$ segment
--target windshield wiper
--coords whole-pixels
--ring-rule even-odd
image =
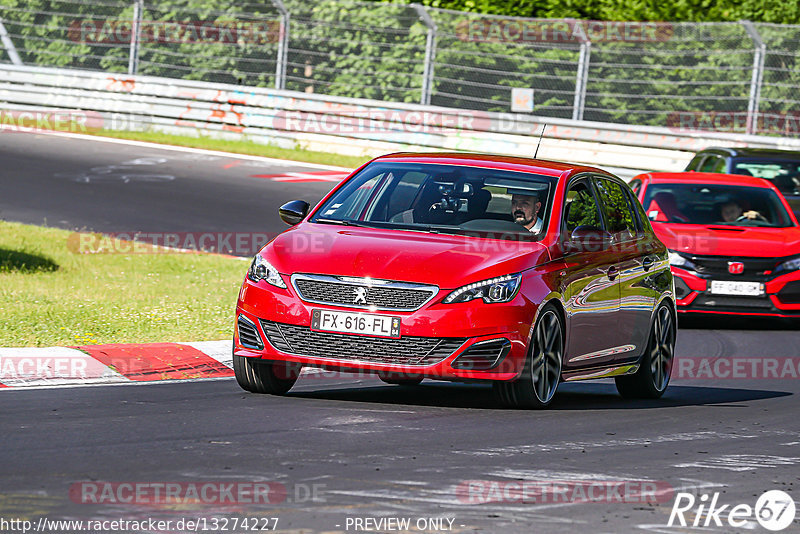
[[[349,219],[340,219],[316,218],[311,222],[326,224],[334,224],[348,226],[360,227],[371,228],[375,227],[360,221]]]

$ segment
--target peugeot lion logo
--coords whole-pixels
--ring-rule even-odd
[[[363,287],[355,287],[354,290],[355,294],[353,304],[362,304],[367,305],[366,297],[367,293],[367,288]]]

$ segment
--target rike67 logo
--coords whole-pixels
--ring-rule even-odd
[[[720,493],[716,492],[711,496],[704,494],[697,497],[690,493],[680,492],[676,496],[668,522],[668,526],[718,527],[735,528],[752,528],[752,517],[764,528],[771,531],[782,531],[791,525],[795,519],[796,509],[795,503],[791,496],[785,492],[778,490],[771,490],[762,494],[757,500],[754,507],[749,504],[728,504],[720,505],[719,501]]]

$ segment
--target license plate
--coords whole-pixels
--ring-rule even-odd
[[[312,310],[311,330],[319,331],[366,335],[382,337],[399,338],[400,334],[401,319],[397,317],[354,312],[343,312],[324,310]]]
[[[711,281],[710,290],[711,294],[745,296],[762,296],[765,294],[764,283],[755,282],[722,281]]]

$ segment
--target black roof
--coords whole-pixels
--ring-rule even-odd
[[[757,157],[767,159],[800,159],[800,150],[788,150],[764,148],[738,147],[710,147],[699,152],[697,154],[709,152],[721,153],[727,156],[734,157]]]

